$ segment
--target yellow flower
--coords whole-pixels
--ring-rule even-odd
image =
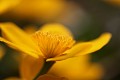
[[[40,76],[38,80],[40,79],[44,80],[48,79],[53,80],[63,80],[65,79],[60,77],[64,77],[70,79],[100,79],[103,73],[102,67],[98,65],[100,64],[92,64],[92,66],[89,62],[89,56],[85,56],[73,57],[71,56],[74,56],[75,53],[76,56],[81,54],[81,55],[96,51],[97,50],[102,48],[109,40],[111,36],[111,34],[109,33],[103,33],[99,38],[89,42],[83,42],[77,43],[70,49],[64,52],[69,52],[67,53],[63,53],[63,55],[58,55],[57,58],[51,58],[51,60],[61,60],[62,58],[65,59],[69,57],[72,57],[69,59],[61,61],[57,61],[53,66],[51,70],[47,73],[52,74],[54,74],[54,76],[50,76],[46,75],[44,76]],[[28,55],[24,57],[21,65],[20,68],[21,79],[24,80],[33,80],[40,70],[41,72],[42,67],[43,67],[45,55],[43,55],[44,57],[39,56],[39,58],[33,57]],[[25,36],[23,37],[25,38],[21,38],[23,31],[16,27],[14,24],[11,23],[3,23],[5,24],[0,24],[2,25],[1,28],[3,35],[3,37],[7,39],[8,44],[9,46],[9,43],[19,44],[22,42],[21,46],[22,45],[27,43],[25,42],[24,41],[27,41],[25,40],[30,39],[29,35]],[[44,42],[45,43],[47,38],[44,37],[47,37],[42,35],[44,32],[44,35],[48,34],[49,38],[52,34],[57,41],[56,37],[57,39],[59,35],[72,36],[72,35],[69,30],[64,27],[63,25],[57,24],[48,24],[44,26],[38,32],[34,33],[32,38],[34,42],[38,40],[39,36],[41,37],[41,36],[43,37],[42,40],[45,39]],[[17,41],[18,41],[20,41],[15,43],[12,41],[16,41],[17,38],[18,38],[18,30],[19,32],[19,38]],[[40,47],[42,47],[42,45],[41,44],[37,42],[38,45],[40,45],[39,47],[41,52],[42,52]],[[12,37],[13,35],[15,40],[10,39],[10,34]],[[17,47],[14,45],[10,45],[10,47],[12,47],[16,48]],[[49,44],[47,44],[45,45],[50,46],[51,42],[49,40]],[[48,49],[50,48],[51,50],[51,47],[45,48],[48,52],[49,51]],[[29,32],[34,32],[34,30],[29,30],[31,31],[26,30]],[[2,26],[4,26],[4,30],[3,31]],[[40,41],[43,45],[45,47],[42,41]],[[50,54],[51,55],[46,54],[46,56],[48,56],[52,55]],[[11,33],[9,30],[11,29],[12,32]],[[9,33],[9,37],[7,36],[6,35],[6,34],[8,35]],[[38,37],[37,39],[33,37]],[[61,76],[59,77],[54,77],[56,76]],[[1,40],[4,40],[2,37]],[[6,32],[8,31],[9,31],[7,34]],[[55,38],[54,36],[55,34],[56,36]],[[28,51],[32,51],[32,49]],[[48,58],[48,60],[50,60],[49,57]],[[14,28],[13,29],[13,24],[14,26]],[[17,49],[22,50],[18,48],[17,48]],[[79,49],[82,48],[83,50]],[[24,35],[26,35],[25,32]],[[9,25],[10,27],[7,26]],[[49,32],[50,34],[47,33]],[[15,33],[17,34],[12,34]],[[31,27],[30,29],[32,29]],[[22,41],[20,40],[24,40]],[[6,42],[5,40],[4,42]],[[60,50],[59,48],[58,50]],[[24,51],[23,49],[22,51]],[[30,53],[29,55],[31,55]],[[95,46],[92,46],[93,45]],[[53,46],[52,47],[53,49]],[[56,47],[57,49],[57,46]],[[72,53],[74,54],[71,54]],[[71,67],[68,67],[69,66]]]
[[[65,0],[33,0],[35,1],[31,0],[21,0],[21,3],[19,4],[11,10],[11,12],[12,16],[16,15],[14,16],[21,19],[22,18],[32,19],[32,20],[34,19],[37,20],[35,19],[40,20],[42,19],[43,20],[47,20],[52,19],[61,14],[65,8],[66,4]]]
[[[14,8],[18,3],[19,5],[20,0],[0,0],[0,14],[1,14],[7,11],[12,8]]]
[[[102,66],[100,64],[96,63],[91,63],[90,61],[90,57],[89,55],[85,55],[83,56],[75,57],[60,61],[57,61],[52,67],[48,73],[51,74],[62,77],[64,77],[70,80],[100,80],[102,77],[104,72]]]
[[[1,23],[0,26],[1,32],[2,30],[3,37],[0,37],[0,41],[5,43],[9,45],[9,46],[35,58],[39,58],[40,56],[44,57],[45,60],[50,61],[54,61],[66,59],[74,56],[88,54],[96,51],[100,49],[109,42],[110,38],[111,38],[111,34],[109,33],[105,33],[103,34],[98,38],[92,41],[87,42],[83,42],[75,43],[75,42],[69,30],[66,29],[63,25],[59,24],[48,24],[43,26],[40,30],[36,32],[31,36],[30,36],[22,30],[15,25],[16,24],[10,23]]]

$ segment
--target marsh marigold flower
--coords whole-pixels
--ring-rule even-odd
[[[109,42],[110,38],[111,38],[111,34],[109,33],[104,33],[98,38],[92,41],[87,42],[83,42],[75,43],[75,41],[72,36],[72,35],[69,30],[64,27],[63,25],[59,24],[50,24],[44,25],[41,29],[36,32],[31,36],[26,33],[14,24],[12,23],[1,23],[0,26],[1,31],[3,35],[3,37],[0,37],[0,41],[5,43],[9,46],[26,54],[31,56],[35,58],[39,58],[41,56],[47,61],[52,61],[63,60],[74,56],[88,54],[96,51],[100,49]]]

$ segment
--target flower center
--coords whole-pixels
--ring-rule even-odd
[[[62,53],[71,48],[75,42],[71,36],[66,35],[62,35],[59,33],[47,32],[43,32],[39,31],[37,32],[32,36],[35,41],[39,47],[39,48],[43,54],[45,58],[50,58],[62,55]]]

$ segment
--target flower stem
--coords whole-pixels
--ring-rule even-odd
[[[32,80],[36,80],[40,75],[46,74],[55,62],[53,61],[46,62],[46,60],[42,68],[35,78]]]

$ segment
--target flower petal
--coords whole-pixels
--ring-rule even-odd
[[[34,42],[31,37],[18,27],[14,24],[12,23],[1,23],[0,26],[1,32],[2,30],[3,37],[9,41],[18,45],[24,46],[25,48],[29,48],[31,50],[38,51],[35,49],[38,49],[38,47]],[[38,54],[37,51],[36,53]]]
[[[112,36],[110,33],[103,33],[100,37],[94,40],[88,42],[92,43],[92,47],[86,51],[82,53],[78,53],[81,55],[88,54],[96,51],[99,50],[109,42]],[[87,42],[86,41],[86,43],[87,43]]]
[[[34,46],[35,46],[34,43],[30,37],[22,30],[14,24],[12,23],[1,23],[0,26],[1,31],[2,29],[2,33],[6,36],[3,36],[12,42],[19,44],[24,44],[24,43],[31,47]]]
[[[5,43],[9,45],[11,47],[24,53],[28,53],[27,54],[36,58],[38,58],[38,55],[33,53],[35,52],[23,46],[15,44],[4,39],[5,38],[0,37],[0,41]]]
[[[101,79],[103,76],[105,72],[104,73],[104,69],[102,65],[98,63],[95,63],[91,65],[86,73],[86,79],[88,76],[89,79],[96,80],[101,80]]]
[[[20,3],[20,0],[0,0],[0,14],[1,14],[14,7],[19,3]]]
[[[37,59],[30,56],[26,56],[24,57],[23,57],[20,67],[20,71],[22,79],[27,80],[33,80],[33,79],[41,69],[43,67],[44,61],[44,60],[41,56]]]
[[[55,61],[62,60],[73,57],[74,56],[78,53],[82,53],[91,48],[92,46],[92,44],[90,43],[81,43],[77,44],[74,46],[69,50],[64,53],[64,55],[58,57],[52,58],[47,59],[46,61]]]
[[[62,34],[67,35],[72,35],[72,34],[64,25],[56,23],[52,23],[54,24],[47,24],[43,26],[40,30],[43,31],[53,32]]]
[[[95,63],[91,63],[90,60],[91,56],[90,58],[90,55],[83,55],[81,56],[75,57],[60,61],[57,61],[52,67],[49,71],[48,74],[53,74],[57,76],[61,76],[59,77],[64,76],[66,78],[68,78],[70,80],[100,80],[100,77],[101,79],[103,73],[103,69],[99,63],[99,65]]]

